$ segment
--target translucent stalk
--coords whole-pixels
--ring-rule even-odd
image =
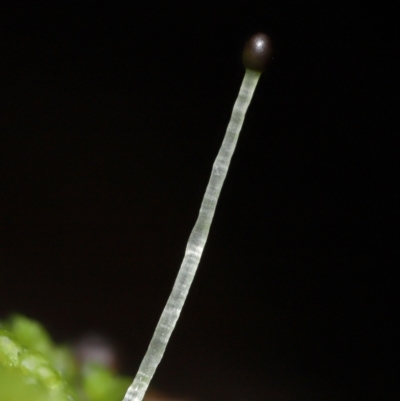
[[[213,166],[211,176],[200,208],[199,215],[189,238],[184,258],[171,293],[154,333],[146,353],[133,382],[126,394],[123,401],[142,401],[142,400],[156,369],[162,358],[172,332],[177,322],[195,274],[206,243],[218,200],[221,191],[246,113],[261,73],[261,72],[247,69],[236,101],[234,105],[232,114],[223,142]]]

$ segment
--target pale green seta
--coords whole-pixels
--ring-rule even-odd
[[[246,113],[261,73],[247,68],[238,97],[234,105],[232,114],[223,142],[213,166],[211,175],[201,206],[198,218],[190,235],[184,258],[174,285],[145,355],[134,380],[122,401],[141,401],[143,398],[156,369],[162,358],[172,332],[178,319],[192,282],[198,266],[207,239],[219,196],[221,191]]]

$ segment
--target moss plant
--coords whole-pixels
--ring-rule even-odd
[[[214,163],[210,179],[200,208],[199,215],[188,241],[184,258],[170,296],[155,330],[153,337],[135,378],[129,387],[130,379],[117,376],[106,367],[88,362],[85,366],[79,368],[71,352],[68,348],[55,345],[46,331],[39,323],[20,315],[16,315],[0,323],[0,401],[121,401],[141,401],[162,358],[170,337],[178,319],[197,269],[208,235],[219,197],[248,107],[260,76],[271,57],[271,41],[265,34],[257,33],[247,42],[243,52],[243,60],[246,71],[221,148]]]
[[[15,315],[0,323],[0,401],[120,401],[124,394],[131,380],[130,378],[118,376],[107,367],[88,361],[79,366],[72,352],[68,347],[55,345],[47,332],[40,323],[20,315]]]

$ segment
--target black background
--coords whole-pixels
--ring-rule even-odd
[[[397,314],[394,296],[398,266],[394,261],[398,200],[395,189],[398,179],[396,139],[398,132],[392,117],[398,108],[393,97],[395,80],[390,72],[397,52],[389,10],[350,2],[248,1],[226,2],[86,2],[50,3],[12,2],[1,14],[1,257],[1,318],[17,311],[43,322],[58,341],[70,341],[86,331],[97,330],[115,341],[121,350],[123,373],[135,374],[177,273],[242,78],[241,49],[246,39],[259,30],[271,35],[275,50],[273,63],[261,79],[248,114],[219,203],[205,252],[186,305],[152,384],[172,396],[203,400],[320,400],[389,399],[393,396],[391,360],[394,324]]]

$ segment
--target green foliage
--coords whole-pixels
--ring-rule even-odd
[[[64,395],[50,392],[43,386],[33,380],[30,382],[30,377],[24,374],[18,369],[0,367],[0,400],[3,401],[61,401],[69,400]]]
[[[131,378],[121,377],[116,376],[105,367],[93,364],[89,364],[83,371],[83,379],[82,381],[84,394],[87,394],[88,399],[92,401],[118,401],[122,400],[132,380]]]
[[[14,315],[9,319],[0,323],[0,401],[117,401],[121,400],[131,380],[130,378],[119,377],[105,367],[90,363],[85,364],[79,367],[68,347],[55,345],[48,333],[40,323],[20,315]]]

